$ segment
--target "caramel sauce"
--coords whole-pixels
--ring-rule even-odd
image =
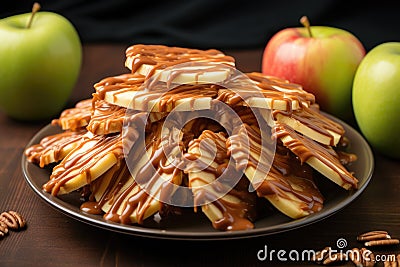
[[[233,66],[235,61],[233,57],[227,56],[215,49],[203,50],[185,48],[175,47],[171,47],[160,45],[146,45],[138,44],[129,47],[126,51],[126,58],[132,58],[131,72],[135,73],[138,69],[144,65],[152,65],[150,71],[146,74],[146,78],[153,76],[156,70],[164,69],[176,65],[189,62],[200,62],[221,63]]]
[[[101,177],[96,180],[90,184],[90,188],[91,194],[88,201],[82,203],[80,209],[85,212],[92,214],[103,214],[102,208],[105,204],[114,200],[124,184],[131,178],[128,167],[127,168],[126,164],[124,160],[120,164],[116,164]],[[97,202],[94,195],[98,194],[99,186],[104,183],[103,179],[110,175],[112,175],[110,179],[105,190]]]
[[[260,73],[256,72],[246,74],[250,79],[256,82],[258,87],[262,89],[264,95],[264,96],[268,97],[269,94],[271,94],[271,97],[281,97],[288,98],[293,100],[297,100],[301,103],[307,103],[311,104],[315,103],[315,97],[313,94],[309,93],[303,89],[301,85],[292,83],[286,80],[276,77],[264,75]],[[264,94],[265,90],[266,94]]]
[[[93,96],[93,106],[99,100],[104,100],[106,92],[112,92],[114,99],[119,94],[130,91],[137,92],[133,97],[132,103],[136,103],[141,102],[136,106],[132,107],[137,110],[149,110],[149,103],[155,100],[159,112],[164,112],[172,110],[176,105],[179,100],[185,99],[189,101],[192,109],[193,109],[195,100],[199,98],[214,98],[217,96],[220,86],[211,84],[183,84],[173,88],[165,87],[165,83],[155,80],[150,84],[144,84],[144,77],[137,74],[125,74],[106,78],[95,85],[96,92]],[[136,99],[140,99],[140,101],[135,101]]]
[[[343,151],[337,150],[336,152],[338,156],[338,158],[342,165],[347,165],[351,163],[356,161],[357,159],[357,155]]]
[[[98,202],[94,201],[86,201],[88,202],[84,202],[80,207],[80,211],[81,210],[84,212],[91,214],[99,215],[103,214],[101,207]]]

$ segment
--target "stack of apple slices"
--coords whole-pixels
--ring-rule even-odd
[[[62,133],[46,137],[38,144],[26,149],[26,159],[43,167],[56,162],[49,180],[43,186],[44,190],[56,196],[79,190],[85,193],[86,200],[80,208],[86,212],[100,214],[107,220],[127,224],[144,224],[155,214],[169,216],[165,210],[174,205],[194,207],[194,211],[201,210],[216,229],[229,231],[251,229],[258,216],[265,216],[257,213],[260,199],[266,199],[279,211],[291,218],[297,219],[319,211],[323,208],[323,197],[314,178],[318,172],[346,190],[357,189],[357,180],[341,162],[342,152],[338,152],[345,134],[343,127],[320,112],[314,95],[303,90],[301,86],[278,78],[256,73],[238,75],[234,65],[234,59],[216,50],[201,50],[161,46],[134,45],[127,50],[126,65],[132,72],[105,78],[94,85],[95,91],[92,99],[80,102],[73,108],[65,111],[52,123],[61,127]]]

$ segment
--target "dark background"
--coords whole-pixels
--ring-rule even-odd
[[[61,14],[71,20],[76,27],[84,43],[102,42],[123,43],[128,45],[138,43],[161,44],[202,48],[237,49],[263,48],[271,36],[282,28],[300,26],[299,19],[302,15],[308,15],[312,25],[323,25],[337,27],[350,31],[359,38],[367,50],[383,42],[392,41],[400,41],[399,19],[400,1],[392,1],[383,0],[379,1],[307,0],[300,1],[286,0],[265,1],[193,0],[182,1],[176,0],[164,1],[154,0],[150,1],[122,0],[41,0],[42,11],[53,11]],[[15,14],[30,12],[33,1],[24,0],[14,1],[3,1],[0,11],[0,19]]]

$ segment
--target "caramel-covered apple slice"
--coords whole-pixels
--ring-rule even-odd
[[[233,107],[242,105],[254,108],[275,110],[279,110],[289,112],[300,109],[304,106],[309,106],[315,103],[315,97],[311,94],[304,91],[300,85],[290,83],[286,80],[281,79],[274,77],[266,76],[260,73],[252,72],[254,73],[247,73],[246,76],[240,77],[230,80],[227,84],[227,88],[219,90],[217,99]]]
[[[189,180],[189,186],[192,190],[194,195],[195,207],[201,206],[202,211],[212,223],[214,228],[221,230],[239,230],[252,229],[254,226],[249,217],[254,213],[255,205],[254,195],[248,192],[246,188],[241,191],[234,189],[232,185],[222,183],[217,180],[228,167],[229,161],[226,148],[226,139],[224,133],[215,133],[206,129],[198,138],[192,141],[189,145],[188,151],[185,157],[189,162],[185,170],[188,174]],[[240,179],[243,176],[237,172],[233,173]],[[230,178],[234,179],[232,175]]]
[[[302,163],[305,162],[311,166],[326,177],[342,187],[348,190],[352,188],[357,189],[358,180],[340,163],[339,157],[333,149],[321,145],[309,138],[296,133],[293,129],[286,125],[280,124],[278,123],[273,129],[273,135],[282,141],[283,145],[292,151],[299,158]]]
[[[96,135],[104,135],[108,134],[121,132],[123,125],[126,112],[126,108],[114,105],[108,103],[103,100],[95,101],[95,108],[92,116],[87,128],[89,131]]]
[[[69,154],[74,148],[78,146],[83,138],[87,132],[85,129],[82,129],[78,131],[66,131],[56,134],[44,137],[39,144],[36,144],[29,147],[24,152],[26,157],[29,162],[37,163],[42,168],[49,164],[57,162],[61,160]]]
[[[315,96],[312,94],[304,90],[301,85],[297,84],[291,83],[287,80],[272,76],[265,75],[256,71],[251,73],[245,73],[262,91],[265,97],[272,99],[272,107],[275,101],[280,100],[282,96],[285,100],[289,99],[292,104],[292,108],[294,111],[298,107],[306,106],[307,107],[315,103]]]
[[[180,185],[182,181],[182,171],[177,166],[180,160],[182,149],[180,142],[181,134],[179,130],[174,128],[170,130],[162,127],[162,123],[160,123],[156,131],[151,133],[151,137],[146,137],[148,145],[145,152],[140,149],[133,151],[133,158],[136,158],[135,163],[130,173],[134,178],[128,180],[118,193],[118,195],[114,200],[109,207],[105,206],[104,208],[107,212],[104,217],[109,220],[126,224],[138,223],[141,224],[147,218],[159,211],[163,205],[162,202],[167,202],[173,195],[176,189],[175,185]]]
[[[52,124],[60,126],[63,130],[76,130],[83,127],[87,126],[90,120],[92,111],[92,99],[87,99],[80,101],[76,104],[74,108],[64,110],[61,114],[59,118],[52,121]]]
[[[336,146],[345,133],[344,128],[340,124],[333,121],[319,112],[320,111],[314,108],[303,107],[302,109],[291,112],[292,113],[282,112],[277,110],[272,113],[274,117],[278,123],[285,124],[292,128],[296,131],[322,144],[330,146]]]
[[[188,84],[184,84],[167,90],[161,85],[160,88],[152,88],[156,90],[146,91],[142,91],[131,94],[130,99],[131,100],[128,107],[135,110],[139,110],[155,112],[171,112],[172,110],[177,111],[189,111],[210,109],[212,104],[212,99],[216,96],[220,86],[209,84],[200,84],[196,85]],[[128,93],[123,95],[117,96],[117,102],[119,97],[128,97]]]
[[[210,109],[212,104],[212,99],[216,97],[218,90],[221,86],[209,84],[185,84],[169,88],[166,87],[165,83],[156,83],[149,88],[143,85],[144,80],[143,76],[135,74],[126,74],[104,79],[95,85],[96,92],[94,95],[94,99],[104,100],[111,104],[140,111],[155,112],[161,113],[173,111],[188,111]]]
[[[95,180],[117,163],[123,158],[123,150],[121,134],[106,136],[94,136],[90,134],[82,139],[78,146],[73,149],[58,165],[54,167],[50,179],[43,187],[44,190],[54,195],[60,195],[69,193],[86,185]]]
[[[117,196],[119,191],[121,190],[123,186],[127,186],[128,182],[133,180],[130,174],[129,168],[126,164],[125,160],[121,160],[118,164],[116,164],[98,178],[90,183],[90,195],[88,201],[84,202],[81,206],[81,210],[91,214],[102,214],[107,211]]]
[[[244,169],[245,174],[260,197],[264,197],[282,213],[294,219],[300,218],[321,210],[323,203],[323,198],[317,187],[313,181],[311,170],[302,167],[298,161],[293,157],[277,148],[277,152],[272,151],[268,146],[263,146],[261,141],[262,135],[260,129],[245,124],[234,133],[227,142],[229,152],[235,160],[240,169]]]
[[[130,116],[131,123],[126,131],[122,133],[106,135],[94,135],[89,131],[76,148],[71,151],[58,165],[54,167],[49,181],[42,187],[45,191],[50,192],[54,195],[59,195],[68,193],[80,188],[91,183],[101,176],[116,164],[121,164],[121,161],[124,160],[126,150],[130,149],[135,143],[142,133],[140,129],[145,127],[147,115],[139,112]]]
[[[234,58],[230,57],[215,49],[203,50],[175,47],[171,47],[160,45],[143,45],[140,44],[129,47],[126,51],[126,59],[125,66],[130,69],[133,73],[144,75],[148,79],[151,77],[157,77],[158,80],[169,83],[189,84],[198,83],[216,83],[227,79],[232,69],[235,65]],[[200,63],[203,65],[192,65],[183,63]],[[206,63],[210,63],[208,67]],[[219,65],[221,67],[214,68]]]

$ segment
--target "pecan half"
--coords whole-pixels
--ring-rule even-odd
[[[391,237],[388,233],[387,231],[369,231],[371,232],[364,233],[358,236],[357,239],[359,241],[368,241],[386,239],[391,239]]]
[[[4,212],[0,214],[0,221],[7,225],[8,228],[14,230],[19,230],[25,227],[26,226],[26,222],[22,216],[18,213],[14,211],[7,211],[9,212]]]
[[[381,246],[396,245],[400,243],[400,240],[398,239],[386,239],[382,240],[374,240],[365,242],[364,246],[365,245],[367,247],[377,246]]]
[[[4,237],[8,232],[8,227],[4,222],[0,221],[0,237]]]

